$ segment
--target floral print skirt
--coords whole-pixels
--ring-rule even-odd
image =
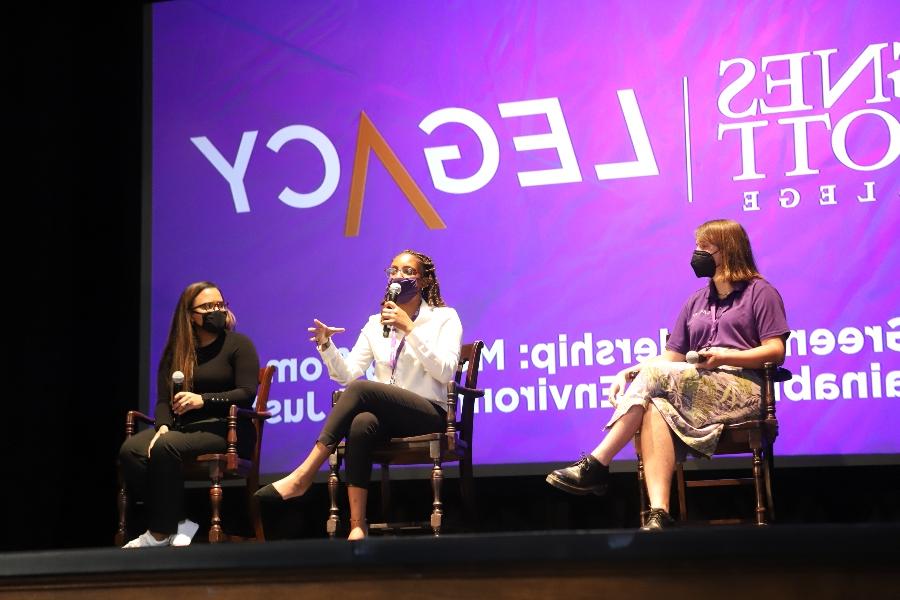
[[[697,370],[692,364],[671,362],[646,363],[623,395],[618,398],[614,414],[605,427],[610,427],[633,406],[641,406],[645,409],[652,402],[682,445],[676,442],[676,458],[682,462],[688,453],[709,458],[715,450],[724,425],[760,418],[760,376],[753,370]]]

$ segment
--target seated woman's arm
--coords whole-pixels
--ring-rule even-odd
[[[257,352],[252,342],[245,336],[233,333],[236,345],[232,354],[235,384],[235,388],[226,391],[201,394],[204,405],[213,406],[228,406],[235,404],[242,408],[249,409],[254,401],[258,387],[259,371],[259,360]]]
[[[158,430],[164,427],[166,431],[172,427],[174,420],[171,405],[170,375],[167,369],[161,367],[158,372],[157,385],[157,402],[154,415],[155,427]]]
[[[700,356],[706,360],[697,364],[697,368],[706,369],[713,369],[719,366],[730,366],[754,369],[761,368],[767,362],[772,362],[778,365],[783,364],[786,350],[783,337],[775,337],[762,340],[760,346],[745,350],[731,350],[701,351]]]
[[[665,349],[662,354],[648,359],[642,362],[624,368],[617,373],[614,382],[610,387],[609,400],[614,403],[616,395],[624,392],[629,382],[633,380],[644,366],[656,362],[685,362],[685,355],[669,349]]]
[[[331,379],[344,386],[363,375],[374,359],[374,355],[364,327],[350,352],[346,358],[338,351],[335,344],[330,339],[324,351],[319,347],[320,354]]]

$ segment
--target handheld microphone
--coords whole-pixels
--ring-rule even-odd
[[[399,283],[394,282],[389,285],[388,291],[388,295],[387,300],[392,302],[396,300],[400,293],[402,288]],[[388,324],[383,324],[383,337],[385,338],[389,337],[392,326]]]
[[[698,364],[701,360],[700,354],[697,352],[692,350],[686,353],[685,359],[687,363],[692,364]]]
[[[182,371],[175,371],[172,375],[172,398],[170,401],[173,410],[174,422],[176,428],[180,428],[180,416],[174,412],[174,397],[183,390],[183,385],[185,377]]]

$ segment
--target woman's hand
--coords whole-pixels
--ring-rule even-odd
[[[616,374],[614,382],[611,384],[610,388],[608,400],[615,407],[616,405],[616,396],[625,392],[625,390],[628,384],[634,377],[634,367],[629,367],[622,370]]]
[[[698,353],[702,362],[695,363],[695,368],[707,370],[711,370],[723,365],[726,363],[724,354],[716,350],[705,350]]]
[[[330,337],[336,333],[344,332],[346,328],[332,327],[328,326],[317,319],[314,319],[314,327],[308,328],[308,331],[314,335],[309,339],[320,346],[321,346],[326,344],[330,339]]]
[[[204,401],[201,395],[191,392],[180,392],[173,397],[172,406],[172,410],[177,415],[181,415],[191,410],[199,409],[204,405]]]
[[[407,313],[393,301],[386,301],[382,307],[381,316],[381,323],[390,325],[407,335],[413,329],[414,323]]]
[[[166,434],[169,430],[166,425],[162,425],[157,431],[151,440],[147,452],[148,458],[150,455],[153,447],[161,435]]]

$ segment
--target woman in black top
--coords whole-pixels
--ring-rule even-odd
[[[145,499],[149,515],[149,529],[123,547],[130,548],[189,544],[199,525],[184,517],[182,461],[207,453],[220,453],[226,451],[227,415],[231,404],[250,409],[255,397],[258,383],[259,359],[253,343],[245,336],[234,331],[235,320],[216,285],[205,281],[189,285],[181,295],[175,309],[168,339],[160,362],[158,374],[158,399],[155,415],[155,429],[147,429],[127,439],[120,449],[120,460],[128,489]],[[240,453],[253,447],[255,431],[251,424],[241,421],[239,425]],[[183,390],[173,396],[172,373],[179,370],[184,374]]]

